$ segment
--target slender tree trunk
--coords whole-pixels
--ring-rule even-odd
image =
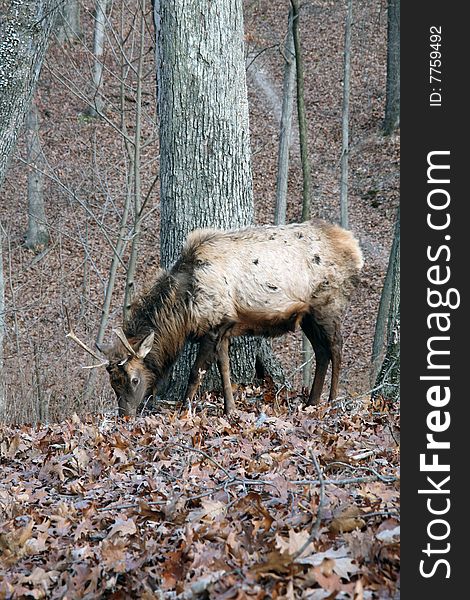
[[[28,173],[28,228],[25,245],[36,252],[42,251],[49,244],[49,235],[46,224],[46,216],[44,204],[44,196],[43,192],[45,163],[39,138],[39,122],[37,104],[33,100],[26,120],[27,148],[27,159],[29,168]]]
[[[126,83],[129,73],[129,63],[134,54],[129,59],[125,53],[125,38],[124,13],[121,13],[120,35],[121,59],[120,86],[120,128],[126,153],[127,169],[126,196],[119,227],[119,232],[114,249],[107,280],[99,327],[95,341],[95,345],[99,348],[103,343],[108,322],[110,310],[118,268],[123,265],[123,257],[128,239],[128,223],[132,205],[134,209],[134,225],[132,238],[133,242],[129,262],[126,268],[126,285],[124,297],[123,311],[124,319],[129,309],[134,289],[134,278],[137,259],[138,244],[135,239],[136,226],[140,234],[140,212],[142,208],[140,185],[140,167],[142,91],[143,82],[142,77],[144,51],[145,14],[144,5],[137,9],[137,13],[140,24],[137,79],[135,84],[136,88],[136,105],[134,137],[134,145],[130,140],[126,122],[127,118],[126,107]],[[82,399],[86,405],[92,397],[97,377],[97,370],[91,370]],[[136,184],[135,180],[136,174],[138,179]]]
[[[108,0],[96,0],[95,9],[94,49],[93,47],[94,59],[92,73],[92,88],[93,104],[89,106],[87,111],[90,116],[97,117],[103,110],[105,104],[102,93],[103,63],[105,40],[105,32],[107,20],[106,15]]]
[[[283,84],[283,99],[280,128],[278,163],[276,193],[275,224],[281,225],[286,223],[287,197],[289,158],[289,152],[291,141],[292,121],[295,75],[295,54],[293,38],[293,15],[292,8],[289,8],[288,25],[284,53],[285,62]]]
[[[342,117],[342,142],[341,165],[340,198],[340,209],[341,217],[340,222],[342,227],[349,228],[348,209],[348,172],[349,150],[349,110],[350,88],[350,68],[351,46],[352,8],[352,0],[347,0],[347,11],[345,27],[344,56],[343,100]]]
[[[4,372],[4,343],[6,327],[5,320],[5,283],[3,265],[3,228],[0,222],[0,422],[5,419],[6,413],[5,381]]]
[[[33,340],[32,344],[34,360],[34,364],[33,385],[36,389],[36,419],[37,423],[46,424],[48,423],[48,402],[44,395],[44,393],[41,375],[41,369],[39,357],[39,352],[36,344]]]
[[[385,109],[385,116],[383,124],[383,131],[385,135],[389,135],[398,127],[400,120],[400,0],[388,0],[388,33],[387,56],[386,106]]]
[[[302,51],[300,37],[299,16],[299,4],[298,0],[291,0],[293,12],[293,37],[295,52],[296,65],[297,101],[297,106],[299,129],[300,150],[302,167],[303,181],[302,222],[310,219],[311,183],[311,171],[310,160],[308,152],[308,129],[306,115],[304,93],[304,75]]]
[[[160,122],[161,239],[161,258],[163,267],[169,267],[176,259],[188,233],[198,227],[234,228],[249,225],[253,219],[253,207],[247,93],[246,89],[242,5],[241,0],[218,0],[217,7],[208,0],[161,0],[155,4],[158,46],[158,103]],[[265,343],[242,339],[233,342],[231,357],[232,379],[237,382],[253,381],[257,353],[263,350],[265,367],[269,357]],[[182,398],[191,359],[186,351],[174,370],[168,394]],[[213,368],[205,379],[206,387],[220,387],[219,379]]]
[[[400,216],[398,211],[394,235],[387,272],[381,297],[376,326],[372,355],[371,383],[376,387],[380,388],[376,393],[390,399],[398,397],[399,392],[398,388],[400,371],[399,360],[400,336]],[[384,344],[386,347],[385,357],[382,362]]]
[[[63,0],[59,5],[59,10],[56,36],[59,43],[70,42],[81,37],[80,12],[80,0]]]
[[[302,51],[300,39],[299,16],[299,4],[297,0],[291,0],[293,15],[293,40],[294,44],[296,65],[297,101],[297,108],[299,128],[299,135],[303,182],[302,221],[310,220],[311,180],[311,172],[310,159],[308,153],[308,130],[305,107],[304,94],[304,75]],[[303,333],[302,338],[302,352],[304,365],[303,370],[303,386],[309,388],[311,383],[313,352],[312,346],[307,337]]]
[[[0,187],[3,182],[9,160],[30,105],[47,47],[52,27],[55,21],[56,0],[25,0],[21,2],[7,1],[0,17]]]
[[[137,70],[136,99],[136,113],[134,137],[133,152],[131,159],[133,167],[134,199],[134,222],[130,257],[127,270],[126,284],[124,306],[124,321],[129,311],[135,294],[135,284],[134,280],[135,276],[140,238],[142,201],[141,194],[141,178],[140,174],[141,164],[141,130],[142,108],[143,65],[145,49],[144,45],[145,39],[145,0],[141,0],[140,21],[140,49]]]

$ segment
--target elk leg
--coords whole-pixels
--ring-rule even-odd
[[[327,371],[330,358],[328,353],[325,348],[314,348],[316,360],[316,364],[314,380],[307,404],[308,405],[315,405],[319,403],[321,396]]]
[[[331,357],[330,346],[324,331],[316,322],[312,315],[305,315],[301,323],[301,327],[311,344],[315,352],[316,362],[315,374],[307,405],[316,405],[320,400],[328,367],[329,361]]]
[[[343,342],[339,324],[335,324],[334,333],[330,342],[332,367],[331,382],[329,400],[330,402],[334,401],[337,395],[342,356],[342,350]]]
[[[217,365],[222,379],[224,400],[224,413],[228,415],[235,409],[235,405],[231,383],[230,375],[229,350],[229,337],[223,337],[219,342],[217,354]]]
[[[186,400],[192,401],[201,383],[202,379],[200,371],[206,371],[207,369],[212,363],[215,358],[217,337],[213,333],[209,333],[200,340],[198,352],[190,373],[187,387],[185,395]]]

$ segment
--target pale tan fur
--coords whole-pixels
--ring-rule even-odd
[[[344,311],[358,280],[363,261],[358,243],[350,232],[320,220],[315,220],[304,223],[282,226],[261,226],[232,231],[210,230],[196,230],[189,235],[179,258],[169,272],[161,271],[153,286],[137,300],[123,329],[133,348],[148,346],[144,359],[129,355],[120,340],[108,352],[108,358],[113,357],[110,375],[124,415],[135,410],[146,394],[150,394],[174,362],[188,337],[199,340],[200,348],[189,379],[186,397],[193,398],[200,381],[199,371],[205,371],[216,357],[223,381],[225,412],[233,410],[234,404],[230,381],[228,351],[229,338],[241,335],[262,335],[270,337],[293,331],[300,325],[311,342],[316,354],[316,372],[308,403],[315,403],[319,401],[329,361],[332,365],[330,399],[334,398],[337,392],[342,346],[340,323]],[[140,373],[135,379],[141,382],[134,392],[130,391],[129,376],[124,373],[125,369]],[[117,363],[118,359],[126,361],[124,365]]]
[[[240,322],[240,330],[245,320],[256,321],[258,330],[274,321],[285,320],[293,313],[305,314],[315,309],[317,318],[321,321],[341,316],[354,286],[354,282],[363,264],[362,253],[353,235],[337,226],[319,221],[280,227],[272,226],[256,227],[230,232],[211,230],[197,230],[189,235],[182,255],[193,255],[196,266],[194,272],[197,294],[192,306],[195,328],[201,334],[225,321]]]

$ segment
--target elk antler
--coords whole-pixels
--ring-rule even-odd
[[[96,368],[106,366],[109,364],[109,361],[105,361],[100,357],[83,342],[76,336],[72,329],[65,336],[69,338],[78,344],[79,346],[96,359],[100,361],[100,363],[96,365],[91,365],[83,368]]]
[[[68,323],[69,331],[66,336],[75,342],[83,349],[92,356],[100,362],[100,364],[88,366],[83,368],[96,368],[109,365],[109,361],[105,361],[76,336],[72,328],[67,308],[66,309],[66,315]]]
[[[113,332],[118,338],[127,350],[129,351],[132,356],[136,357],[137,355],[136,351],[134,349],[131,345],[124,333],[122,329],[123,328],[118,327],[120,328],[113,329]]]

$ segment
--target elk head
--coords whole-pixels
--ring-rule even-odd
[[[154,374],[145,363],[144,360],[151,350],[154,342],[154,331],[138,342],[133,344],[127,339],[122,329],[115,329],[114,332],[118,338],[115,343],[109,346],[98,347],[108,360],[106,367],[110,378],[111,385],[117,397],[119,414],[126,416],[135,416],[138,408],[146,398],[152,394],[155,381]]]
[[[75,336],[72,330],[66,335],[101,363],[86,368],[106,367],[110,378],[110,382],[117,398],[119,415],[126,416],[135,416],[138,408],[147,397],[152,395],[155,382],[155,377],[152,371],[143,361],[152,348],[154,339],[154,331],[138,342],[133,344],[127,339],[121,328],[120,328],[113,331],[118,338],[115,343],[107,346],[97,346],[101,353],[108,359],[104,361]]]

